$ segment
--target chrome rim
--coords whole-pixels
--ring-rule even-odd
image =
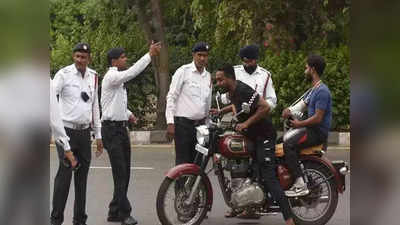
[[[185,200],[187,200],[189,196],[192,186],[196,177],[195,175],[183,175],[174,180],[169,186],[165,194],[164,203],[164,210],[166,218],[170,224],[177,225],[190,225],[195,224],[206,209],[207,193],[206,189],[202,181],[199,186],[198,192],[194,199],[193,203],[190,205],[185,204]]]
[[[309,177],[311,177],[314,183],[320,183],[319,185],[311,189],[309,194],[305,196],[297,198],[292,198],[289,200],[293,213],[301,220],[310,222],[318,220],[324,216],[327,212],[332,202],[332,189],[326,176],[321,172],[317,170],[313,169],[306,169],[305,174]]]

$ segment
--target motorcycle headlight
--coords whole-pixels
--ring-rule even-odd
[[[197,127],[196,126],[197,133],[196,131],[196,136],[197,140],[200,145],[205,146],[209,143],[209,131],[206,125],[202,125]]]

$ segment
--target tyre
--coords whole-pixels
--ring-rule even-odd
[[[338,201],[338,193],[335,181],[332,173],[325,165],[313,162],[308,162],[304,162],[304,173],[308,179],[308,185],[310,192],[308,195],[296,198],[289,198],[289,202],[294,216],[295,224],[298,225],[325,225],[332,217],[337,207]]]
[[[158,217],[162,225],[199,225],[204,219],[208,210],[207,204],[208,200],[208,191],[202,179],[199,186],[197,193],[195,196],[192,204],[188,205],[185,202],[188,198],[197,175],[191,174],[184,174],[174,179],[167,177],[165,178],[160,187],[157,195],[156,208]]]

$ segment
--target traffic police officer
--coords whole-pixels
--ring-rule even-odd
[[[235,73],[236,75],[236,79],[239,80],[253,88],[256,91],[266,100],[272,111],[276,106],[277,102],[277,98],[275,92],[270,72],[263,68],[257,65],[257,61],[259,54],[259,50],[258,46],[254,45],[248,45],[240,49],[239,55],[242,59],[243,65],[238,65],[234,66]]]
[[[167,96],[166,115],[167,125],[168,123],[167,132],[169,138],[175,138],[176,165],[184,163],[193,162],[195,157],[196,132],[195,127],[203,123],[205,118],[208,114],[211,105],[212,85],[210,73],[205,68],[208,62],[208,57],[209,45],[203,42],[199,42],[192,47],[193,62],[182,66],[178,68],[172,78],[169,91]]]
[[[63,123],[67,134],[70,138],[71,149],[80,164],[80,168],[74,172],[75,196],[73,222],[74,225],[81,225],[85,224],[87,219],[86,210],[86,200],[87,178],[91,160],[91,149],[90,128],[94,129],[97,147],[96,155],[101,155],[103,148],[101,137],[101,128],[98,98],[97,72],[87,67],[90,60],[90,46],[84,42],[76,45],[73,51],[73,56],[74,64],[65,67],[58,71],[53,80],[56,93],[58,95]],[[69,191],[72,175],[72,169],[68,167],[62,162],[64,158],[64,150],[61,146],[57,146],[60,162],[59,168],[54,182],[53,207],[51,214],[51,223],[57,225],[62,224],[64,219],[64,211]]]
[[[152,43],[150,47],[149,53],[146,54],[127,70],[127,59],[124,48],[114,48],[109,51],[107,55],[108,62],[110,67],[108,71],[105,75],[102,82],[102,93],[101,104],[103,113],[102,116],[102,133],[104,144],[109,156],[112,168],[112,172],[114,183],[114,191],[113,198],[109,204],[108,221],[113,222],[121,221],[123,225],[133,225],[138,223],[130,214],[132,210],[131,205],[127,197],[128,185],[129,185],[131,165],[131,149],[129,135],[127,127],[127,122],[134,116],[127,108],[127,92],[124,84],[139,75],[147,66],[151,61],[151,56],[158,55],[161,47],[160,43]]]
[[[77,164],[77,162],[71,150],[69,143],[70,138],[66,135],[65,129],[61,118],[61,115],[58,102],[57,101],[53,83],[51,79],[50,80],[50,125],[54,138],[56,145],[60,145],[64,148],[65,154],[65,156],[70,162],[73,169]]]

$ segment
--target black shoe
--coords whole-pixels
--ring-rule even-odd
[[[118,216],[114,215],[110,215],[107,217],[107,221],[110,222],[120,222],[123,220]]]
[[[130,217],[126,217],[122,222],[121,225],[136,225],[138,223],[132,216],[128,216]]]
[[[52,220],[51,218],[50,225],[61,225],[63,224],[55,221],[53,221],[53,218]]]

